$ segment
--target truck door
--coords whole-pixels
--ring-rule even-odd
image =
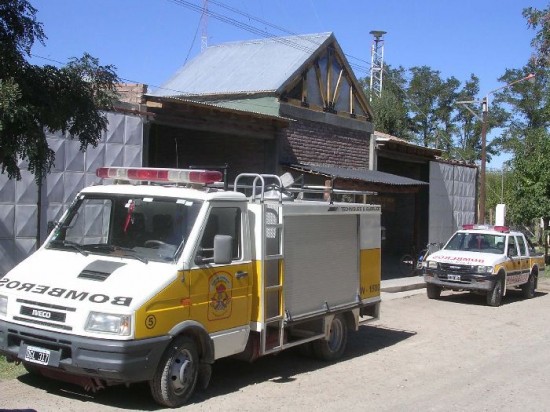
[[[528,254],[528,250],[524,236],[517,236],[516,238],[519,249],[519,257],[521,262],[520,267],[521,265],[521,283],[525,283],[528,279],[530,271],[530,262]]]
[[[506,281],[507,285],[514,285],[519,283],[519,278],[521,271],[521,261],[518,250],[517,246],[516,237],[512,235],[508,236],[507,255],[509,260],[506,266],[507,272],[507,277]]]
[[[210,208],[195,255],[195,266],[190,272],[191,312],[190,317],[204,325],[209,332],[225,330],[249,324],[250,319],[252,286],[252,265],[249,250],[244,243],[248,238],[244,229],[246,207],[227,202],[217,204]],[[215,264],[213,254],[215,235],[230,235],[233,241],[232,259],[229,264]]]

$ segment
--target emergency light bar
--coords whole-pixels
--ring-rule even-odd
[[[101,167],[96,170],[96,175],[101,178],[157,182],[168,183],[181,183],[204,184],[209,184],[222,181],[222,173],[218,171],[194,169],[179,169],[157,168],[137,168],[115,167]]]
[[[510,231],[509,227],[505,226],[494,226],[488,225],[470,224],[466,224],[462,226],[463,231],[464,230],[492,230],[497,231],[502,233],[506,233],[510,232]]]

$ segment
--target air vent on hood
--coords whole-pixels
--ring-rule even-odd
[[[78,278],[91,280],[98,281],[104,281],[117,269],[126,264],[121,263],[106,261],[94,261],[85,268],[82,271],[78,276]]]

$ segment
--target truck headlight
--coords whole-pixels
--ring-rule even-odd
[[[477,266],[477,273],[492,273],[493,271],[493,267],[491,266],[487,266],[479,265],[481,266]]]
[[[129,336],[131,331],[131,316],[127,315],[112,314],[96,312],[90,312],[86,323],[85,330],[93,332],[108,333],[124,336]]]
[[[3,295],[0,295],[0,316],[6,316],[7,314],[7,309],[8,297]]]
[[[427,264],[428,268],[431,269],[437,269],[438,267],[438,263],[435,261],[428,261]]]

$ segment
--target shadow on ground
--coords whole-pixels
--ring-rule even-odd
[[[205,391],[198,390],[190,403],[199,404],[206,400],[238,391],[248,386],[268,381],[277,384],[289,382],[299,379],[301,374],[322,369],[332,364],[302,355],[299,348],[294,348],[275,355],[263,357],[253,363],[248,363],[232,359],[221,359],[214,364],[212,378],[209,386]],[[129,387],[123,386],[117,386],[109,387],[96,393],[87,392],[78,386],[46,379],[36,375],[26,374],[18,378],[21,382],[58,396],[65,397],[85,402],[93,402],[97,404],[129,410],[154,410],[161,409],[151,398],[148,385],[144,383],[134,384]],[[344,362],[355,359],[397,344],[413,336],[415,332],[400,330],[377,326],[362,325],[357,332],[351,332],[348,337],[348,345],[346,353],[338,362]]]

